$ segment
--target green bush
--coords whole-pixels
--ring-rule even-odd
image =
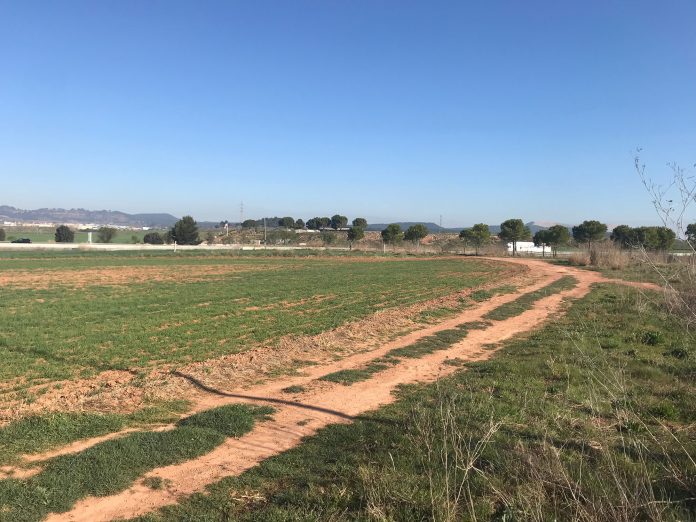
[[[55,232],[55,242],[60,243],[70,243],[74,242],[74,232],[66,225],[60,225]]]
[[[164,239],[160,233],[156,232],[149,232],[143,237],[143,241],[145,244],[160,245],[165,243]]]

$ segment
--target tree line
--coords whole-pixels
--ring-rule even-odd
[[[533,236],[528,228],[521,219],[509,219],[500,224],[499,239],[512,243],[513,255],[517,254],[517,243],[521,241],[532,240],[536,246],[542,247],[542,254],[547,246],[555,257],[560,246],[564,246],[570,243],[571,237],[578,244],[586,244],[591,249],[593,243],[605,240],[607,236],[607,225],[595,220],[587,220],[571,228],[561,225],[555,225],[547,229],[537,231]],[[644,248],[648,250],[661,251],[669,250],[673,245],[676,238],[675,232],[668,227],[658,226],[632,228],[626,225],[621,225],[614,228],[609,239],[622,248]],[[474,245],[478,256],[478,249],[491,241],[491,234],[487,224],[477,224],[461,231],[460,238],[467,244]],[[693,242],[696,238],[696,224],[687,226],[686,235],[688,241]]]
[[[348,226],[348,217],[338,214],[336,214],[331,217],[314,217],[305,221],[302,219],[294,219],[292,216],[257,219],[250,219],[244,220],[241,224],[241,229],[255,229],[264,226],[278,227],[288,229],[326,230],[331,229],[335,230],[346,229]],[[367,221],[363,218],[355,218],[352,222],[352,226],[364,229],[367,227]]]
[[[537,231],[534,236],[521,219],[514,218],[502,222],[497,238],[512,244],[513,255],[517,255],[517,244],[521,241],[532,241],[544,250],[549,247],[555,258],[559,247],[569,245],[571,238],[578,244],[587,244],[588,248],[592,248],[592,244],[607,239],[607,225],[595,220],[587,220],[571,228],[561,225],[554,225],[547,229]],[[619,225],[612,230],[609,239],[622,249],[639,248],[656,251],[666,251],[672,247],[676,239],[676,233],[666,226],[631,227],[627,225]],[[275,218],[276,226],[284,228],[318,230],[346,230],[350,246],[364,238],[368,220],[356,217],[348,227],[348,217],[337,214],[331,217],[315,217],[305,221],[289,217]],[[145,234],[143,242],[147,244],[165,244],[196,245],[201,243],[197,224],[193,217],[185,216],[179,220],[164,234],[155,231]],[[418,244],[428,235],[428,228],[422,224],[412,225],[404,232],[399,224],[393,223],[380,232],[383,243],[392,244],[405,240]],[[465,246],[472,246],[478,255],[481,248],[491,243],[494,237],[487,224],[479,223],[460,231],[459,236]],[[74,242],[74,231],[66,225],[60,225],[55,232],[55,241],[63,243]],[[97,242],[110,244],[117,235],[117,229],[104,226],[97,230]],[[686,239],[692,245],[696,243],[696,222],[687,226],[685,231]],[[247,220],[242,223],[242,228],[256,228],[261,220]],[[5,231],[0,228],[0,241],[5,240]]]
[[[198,227],[196,221],[190,216],[185,216],[179,220],[164,234],[155,231],[146,233],[143,238],[143,242],[147,244],[170,244],[175,242],[181,245],[197,245],[202,242],[199,237]],[[75,233],[68,225],[59,225],[55,231],[54,238],[56,243],[72,243],[75,239]],[[104,226],[99,228],[96,232],[96,240],[100,243],[111,243],[118,234],[118,230],[113,227]]]

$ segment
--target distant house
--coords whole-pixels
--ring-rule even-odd
[[[517,241],[517,253],[520,254],[524,253],[537,254],[543,254],[542,246],[536,247],[533,242],[523,241]],[[513,245],[510,241],[507,245],[507,251],[512,254],[513,251]],[[546,251],[548,251],[550,247],[546,246]]]

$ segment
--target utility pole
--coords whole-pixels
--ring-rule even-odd
[[[264,226],[264,247],[265,247],[267,239],[266,226],[266,219],[264,216],[263,220]]]
[[[240,203],[240,227],[243,222],[244,220],[244,205],[242,200]]]

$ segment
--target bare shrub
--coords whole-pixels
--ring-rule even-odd
[[[608,242],[598,243],[593,245],[589,252],[590,264],[601,268],[609,268],[613,270],[617,270],[622,269],[629,265],[631,261],[631,257],[630,253],[622,250],[612,243]]]
[[[642,164],[639,150],[634,159],[634,166],[645,188],[652,198],[652,202],[658,215],[665,226],[675,229],[678,237],[683,238],[691,209],[696,202],[696,179],[684,169],[675,164],[669,164],[671,173],[665,186],[658,184],[646,175],[646,166]],[[696,322],[696,243],[687,239],[686,243],[691,252],[691,256],[686,256],[684,261],[675,264],[678,270],[674,270],[675,266],[670,270],[656,263],[643,251],[644,259],[658,274],[663,283],[666,304],[671,313],[676,314],[683,319],[687,328],[691,328]]]
[[[652,269],[658,275],[663,287],[663,296],[666,307],[670,313],[679,317],[684,321],[685,326],[689,331],[696,323],[696,255],[680,258],[674,257],[661,261],[643,249],[639,253],[641,261]]]

